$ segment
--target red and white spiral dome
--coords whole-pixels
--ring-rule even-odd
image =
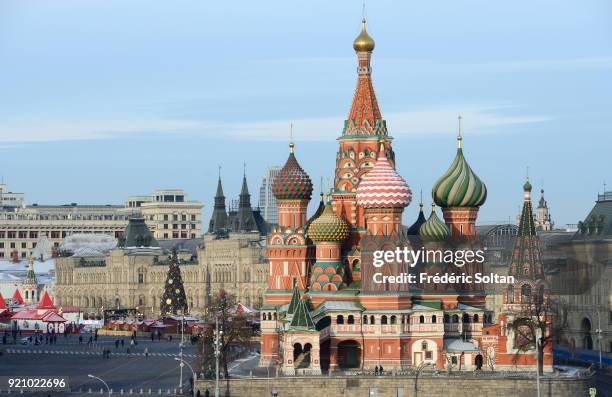
[[[410,205],[412,193],[407,183],[396,171],[389,162],[386,156],[383,145],[381,145],[377,161],[374,167],[363,176],[357,188],[356,195],[357,205],[366,208],[402,208]]]

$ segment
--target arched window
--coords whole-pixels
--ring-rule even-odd
[[[375,323],[375,319],[374,315],[371,315],[370,318],[370,324],[374,325]]]
[[[508,287],[507,294],[507,302],[510,303],[514,303],[514,289],[513,285],[509,285]]]
[[[437,316],[435,315],[432,316],[432,321],[430,322],[434,323],[437,323]]]
[[[462,319],[463,323],[468,323],[470,322],[470,318],[468,314],[467,313],[463,313]]]
[[[531,297],[532,293],[531,286],[527,284],[524,284],[521,288],[521,303],[527,303],[531,301]]]
[[[449,323],[450,321],[450,316],[448,314],[444,314],[443,321],[445,323]]]
[[[428,343],[425,341],[423,341],[421,345],[421,350],[426,351],[428,348]]]
[[[343,315],[338,315],[337,318],[337,324],[344,324],[344,319]]]
[[[365,314],[363,317],[363,323],[367,325],[368,323],[368,318]]]
[[[350,324],[354,324],[355,320],[354,322],[354,317],[353,315],[349,315],[348,318],[348,319],[347,323]]]
[[[387,324],[387,320],[388,320],[386,315],[383,315],[381,318],[381,323],[382,325],[386,325]]]
[[[393,314],[390,318],[390,323],[393,325],[397,323],[397,317],[394,315]]]
[[[480,322],[479,321],[479,316],[478,314],[474,314],[473,318],[473,322],[476,323]]]
[[[452,317],[452,321],[450,322],[454,323],[458,323],[459,321],[459,316],[456,314],[455,313]]]
[[[425,319],[424,315],[420,315],[419,318],[419,323],[423,324],[424,322],[425,324]]]

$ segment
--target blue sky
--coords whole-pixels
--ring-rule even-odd
[[[294,123],[298,159],[314,180],[332,178],[337,142],[354,91],[356,63],[352,43],[360,28],[361,1],[177,1],[65,0],[45,1],[1,1],[0,7],[0,173],[11,190],[26,192],[29,203],[122,203],[128,195],[148,193],[157,188],[176,187],[187,190],[190,198],[203,201],[208,222],[218,165],[222,166],[226,196],[238,195],[244,160],[246,164],[254,205],[265,166],[285,162],[290,121]],[[377,42],[373,57],[374,81],[379,103],[394,141],[398,169],[416,193],[423,188],[426,198],[436,178],[444,172],[454,157],[456,113],[463,114],[464,147],[468,162],[489,188],[489,197],[478,218],[484,223],[513,219],[523,198],[521,189],[527,165],[536,190],[543,184],[556,223],[575,223],[587,214],[604,182],[611,179],[612,3],[608,1],[437,1],[370,1],[367,5],[368,30]],[[405,223],[412,223],[418,206],[413,203],[406,212]]]

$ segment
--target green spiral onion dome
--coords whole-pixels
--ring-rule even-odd
[[[531,192],[532,188],[532,186],[528,178],[523,186],[524,191],[529,192]]]
[[[293,199],[297,200],[304,199],[310,199],[313,191],[313,184],[308,174],[302,169],[294,155],[294,146],[291,142],[289,158],[275,179],[272,188],[273,194],[277,200],[284,199]]]
[[[423,240],[430,241],[442,241],[447,239],[450,235],[450,231],[446,224],[440,220],[435,211],[435,206],[436,205],[432,204],[432,210],[431,214],[426,222],[420,227],[419,234]]]
[[[437,181],[433,186],[432,193],[435,204],[443,208],[452,207],[479,207],[484,204],[487,196],[487,190],[485,185],[473,171],[467,162],[463,154],[461,144],[461,137],[459,134],[458,141],[458,147],[456,157],[449,168]]]
[[[322,214],[314,220],[312,222],[309,226],[307,232],[309,237],[316,242],[343,242],[349,237],[349,228],[347,223],[337,217],[333,210],[331,205],[328,202]]]

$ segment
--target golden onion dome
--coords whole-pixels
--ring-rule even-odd
[[[362,20],[362,29],[360,33],[354,41],[353,45],[355,52],[371,52],[375,47],[375,43],[373,39],[369,35],[366,30],[366,21],[364,17]]]
[[[336,216],[335,212],[334,212],[330,203],[328,203],[325,207],[322,214],[314,220],[312,222],[309,226],[307,232],[311,239],[316,242],[344,242],[349,236],[350,232],[348,224],[344,221]]]

